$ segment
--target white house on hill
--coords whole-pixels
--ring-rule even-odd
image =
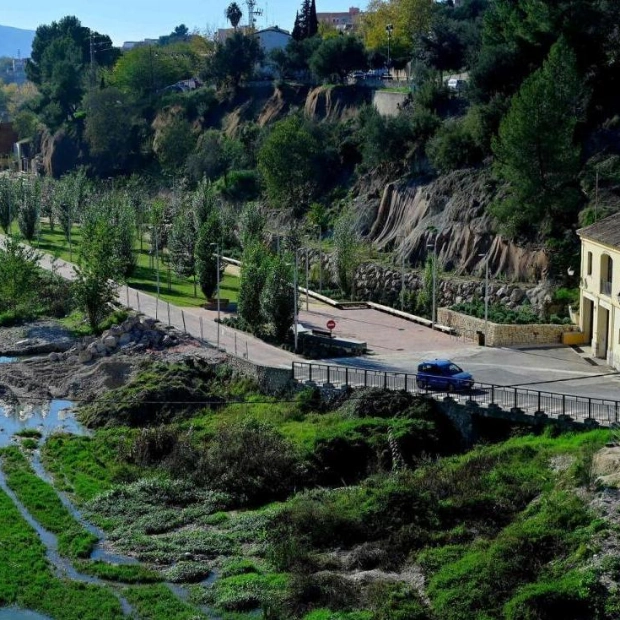
[[[259,39],[259,43],[265,54],[266,55],[274,49],[281,49],[285,48],[291,39],[291,34],[287,31],[281,29],[277,26],[274,26],[255,32],[255,36]]]

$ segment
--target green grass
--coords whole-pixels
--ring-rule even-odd
[[[31,609],[49,615],[56,620],[99,620],[103,618],[111,620],[119,620],[124,617],[119,602],[112,592],[105,588],[57,579],[52,573],[45,557],[45,549],[35,532],[26,523],[8,496],[0,490],[0,607],[16,605],[25,609]]]
[[[46,468],[54,477],[55,483],[58,488],[73,495],[79,503],[87,502],[99,494],[108,490],[116,483],[132,479],[136,474],[135,469],[119,461],[117,447],[122,440],[122,431],[112,430],[103,430],[92,437],[57,434],[50,436],[42,447],[42,459]]]
[[[75,558],[83,558],[89,556],[98,539],[82,527],[73,517],[63,504],[53,488],[34,473],[23,454],[15,446],[4,450],[2,456],[2,464],[8,484],[31,514],[45,529],[57,535],[59,552],[66,557]]]
[[[160,256],[159,277],[160,299],[182,307],[200,307],[205,303],[205,299],[200,290],[199,286],[194,287],[193,278],[185,278],[177,276],[167,265],[167,255]],[[60,227],[56,226],[54,232],[50,231],[48,222],[42,222],[39,237],[33,241],[33,246],[40,250],[67,261],[78,263],[79,248],[82,241],[80,225],[72,226],[71,249]],[[140,243],[136,239],[134,251],[137,257],[137,264],[134,272],[128,280],[128,285],[153,295],[157,293],[158,272],[148,253],[147,244],[140,251]],[[231,302],[236,303],[238,296],[239,278],[227,273],[222,280],[220,294],[221,298],[227,298]],[[17,225],[14,223],[14,231],[18,232]],[[122,291],[121,298],[124,302]],[[135,301],[130,299],[131,304]]]
[[[163,581],[162,577],[157,573],[138,564],[127,565],[125,564],[109,564],[101,561],[79,560],[76,563],[76,567],[83,573],[94,576],[107,581],[129,584],[140,584],[157,583]]]
[[[141,620],[194,620],[205,618],[204,614],[198,612],[193,606],[181,601],[164,585],[152,585],[132,586],[125,589],[123,594],[136,611]]]
[[[205,594],[205,599],[219,611],[230,612],[242,612],[251,611],[270,603],[277,599],[282,597],[286,590],[288,583],[288,575],[271,573],[263,574],[252,572],[218,579]]]

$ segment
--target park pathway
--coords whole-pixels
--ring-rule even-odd
[[[122,284],[117,291],[117,299],[119,303],[172,326],[208,343],[217,348],[219,326],[219,349],[225,352],[264,366],[291,367],[293,361],[304,361],[301,357],[269,344],[246,333],[216,323],[217,312],[196,307],[182,308],[139,290]],[[40,266],[48,270],[55,269],[58,274],[67,279],[71,280],[75,278],[75,272],[73,264],[58,258],[54,259],[50,254],[41,252]],[[222,318],[227,315],[222,311]]]

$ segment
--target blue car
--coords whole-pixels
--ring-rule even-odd
[[[446,391],[461,391],[471,389],[474,383],[473,377],[470,373],[463,371],[460,367],[449,360],[443,359],[437,359],[423,361],[418,365],[416,381],[419,389],[432,389]]]

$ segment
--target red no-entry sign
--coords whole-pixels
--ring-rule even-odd
[[[333,330],[336,326],[336,322],[332,319],[331,319],[327,321],[326,325],[328,329]]]

